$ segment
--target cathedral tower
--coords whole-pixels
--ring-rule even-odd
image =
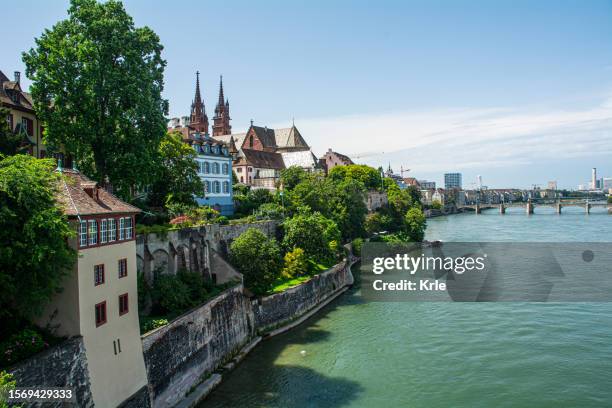
[[[204,134],[208,134],[208,126],[209,128],[208,118],[205,111],[205,106],[202,100],[200,92],[199,77],[199,70],[196,73],[196,85],[194,101],[192,103],[191,108],[190,123],[189,127],[193,130]]]
[[[229,111],[229,101],[224,98],[222,75],[220,81],[219,96],[217,105],[215,109],[215,115],[213,119],[213,137],[216,136],[231,134],[231,129]]]

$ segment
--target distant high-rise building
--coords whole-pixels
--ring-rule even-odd
[[[455,189],[453,188],[461,189],[462,187],[462,174],[460,173],[445,173],[444,177],[445,185],[445,189]]]
[[[597,189],[597,170],[596,168],[592,168],[591,188],[592,189],[594,190]]]
[[[547,185],[547,189],[550,190],[557,190],[557,181],[549,181]]]
[[[479,175],[477,177],[477,187],[479,190],[482,189],[482,177],[483,176]]]

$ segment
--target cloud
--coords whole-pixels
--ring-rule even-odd
[[[612,97],[587,109],[563,110],[523,108],[463,108],[397,112],[385,114],[370,114],[303,120],[296,123],[317,154],[321,154],[329,148],[347,154],[357,161],[373,165],[385,165],[389,162],[397,169],[401,166],[412,169],[412,173],[418,176],[423,174],[465,170],[482,171],[532,165],[539,162],[557,163],[561,166],[569,160],[599,155],[612,155]]]

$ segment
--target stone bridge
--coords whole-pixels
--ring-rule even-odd
[[[607,208],[608,214],[612,214],[612,204],[604,202],[590,202],[587,200],[563,200],[559,201],[535,201],[519,202],[494,204],[480,203],[475,204],[458,206],[461,209],[468,209],[473,211],[477,214],[480,214],[482,210],[491,209],[498,209],[500,214],[505,214],[507,208],[524,208],[526,214],[533,214],[536,206],[541,207],[551,207],[555,209],[556,213],[561,214],[563,207],[579,207],[584,208],[585,213],[589,214],[592,208]]]
[[[182,269],[194,272],[198,272],[218,283],[223,283],[235,277],[241,276],[224,260],[228,253],[228,249],[234,239],[250,228],[256,228],[273,238],[276,234],[278,223],[274,221],[262,221],[248,224],[224,225],[214,224],[169,231],[163,234],[157,234],[137,235],[136,240],[136,247],[138,271],[143,273],[147,282],[152,283],[155,273],[168,274],[175,274]]]

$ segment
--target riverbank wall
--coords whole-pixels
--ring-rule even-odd
[[[213,388],[221,382],[223,372],[234,367],[264,336],[270,335],[271,331],[293,322],[331,300],[353,283],[349,259],[340,263],[300,285],[283,292],[258,299],[251,299],[246,296],[242,284],[229,289],[205,304],[177,318],[167,325],[142,336],[143,350],[148,379],[152,407],[157,408],[179,406],[191,406],[211,392]]]

